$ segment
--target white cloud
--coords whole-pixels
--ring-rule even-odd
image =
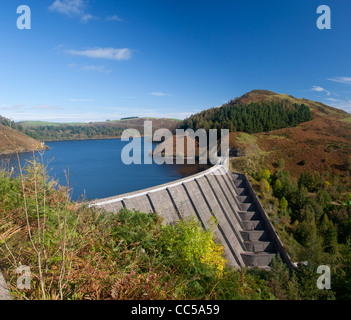
[[[36,105],[32,107],[30,107],[30,109],[35,110],[63,110],[63,108],[61,107],[49,105]]]
[[[82,16],[84,13],[85,6],[85,2],[82,0],[55,0],[51,6],[49,6],[49,10],[51,11],[55,11],[60,13],[71,17],[74,16]]]
[[[7,110],[19,110],[24,108],[26,106],[22,104],[17,104],[15,105],[0,105],[0,109]]]
[[[326,100],[333,102],[340,102],[341,100],[336,99],[332,98],[327,98]]]
[[[101,65],[86,65],[80,66],[76,64],[73,63],[68,65],[69,68],[80,71],[86,71],[90,72],[90,71],[94,72],[105,73],[111,73],[113,70],[106,67],[107,66]]]
[[[116,15],[113,15],[109,16],[105,19],[108,21],[114,21],[123,22],[123,19]]]
[[[91,99],[84,99],[70,98],[69,101],[74,102],[91,102],[95,100]]]
[[[312,89],[313,91],[322,92],[325,90],[321,87],[319,86],[313,86]]]
[[[327,90],[319,86],[313,86],[311,90],[313,91],[320,92],[324,92],[329,96],[331,93]]]
[[[349,98],[345,97],[346,98],[340,99],[326,98],[325,104],[326,102],[326,104],[336,108],[341,109],[345,111],[350,112],[349,109],[351,109],[351,101]]]
[[[96,19],[93,15],[89,14],[86,14],[81,17],[81,21],[84,23],[87,23],[91,20]]]
[[[173,95],[168,93],[160,92],[152,92],[149,94],[157,97],[167,97],[165,96],[173,97]]]
[[[131,59],[132,53],[131,49],[125,48],[120,49],[114,48],[93,48],[95,49],[79,50],[69,50],[67,51],[69,54],[81,56],[85,56],[91,58],[111,59],[112,60],[127,60]]]
[[[87,23],[91,20],[96,19],[96,17],[91,14],[87,13],[86,12],[86,0],[55,0],[52,4],[52,5],[48,7],[50,11],[60,13],[72,18],[73,17],[79,17],[82,23]]]
[[[111,73],[112,71],[112,69],[109,69],[104,66],[88,65],[87,65],[80,67],[79,70],[84,71],[93,71],[101,73]]]
[[[339,83],[343,84],[347,84],[351,85],[351,77],[336,77],[332,78],[328,78],[328,80]]]
[[[54,107],[42,105],[40,106],[28,107],[23,110],[14,110],[6,114],[7,117],[16,121],[31,120],[51,121],[58,122],[89,122],[104,121],[107,119],[115,120],[125,117],[135,116],[142,117],[171,118],[180,119],[184,119],[195,113],[195,109],[191,112],[178,110],[174,112],[172,111],[164,112],[153,109],[141,108],[126,108],[125,106],[115,107],[106,107],[100,106],[94,110],[89,111],[85,110],[81,112],[75,110],[59,107]]]
[[[50,105],[40,104],[32,106],[30,106],[22,104],[18,104],[16,105],[2,105],[1,104],[0,109],[15,111],[19,112],[23,112],[26,110],[61,110],[64,108]]]

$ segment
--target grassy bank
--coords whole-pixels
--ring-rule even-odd
[[[227,299],[252,299],[273,298],[272,294],[262,279],[245,271],[240,272],[227,267],[222,254],[223,248],[215,242],[212,231],[206,231],[194,220],[182,221],[172,226],[165,225],[157,215],[123,210],[117,215],[89,208],[82,204],[71,202],[69,198],[69,189],[61,187],[47,176],[45,169],[38,161],[32,160],[16,179],[6,172],[0,173],[0,267],[4,274],[14,299]],[[15,270],[22,265],[30,266],[31,273],[31,288],[26,290],[17,289],[18,275]]]
[[[0,265],[14,299],[197,299],[315,299],[334,298],[334,293],[318,290],[315,285],[318,276],[315,271],[303,268],[291,273],[279,259],[275,259],[272,268],[272,272],[250,269],[238,270],[228,266],[223,255],[223,247],[216,241],[212,230],[204,230],[194,219],[184,220],[172,225],[165,225],[157,214],[148,214],[123,210],[118,214],[98,211],[79,203],[71,202],[69,196],[70,190],[57,185],[56,181],[49,179],[44,166],[34,158],[23,170],[19,167],[19,175],[16,179],[9,172],[0,172]],[[31,275],[30,289],[20,290],[17,285],[18,275],[15,270],[22,265],[30,266]]]

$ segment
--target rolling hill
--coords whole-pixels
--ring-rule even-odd
[[[34,150],[41,146],[40,142],[16,130],[2,124],[0,124],[0,154],[7,154],[15,152],[16,150],[19,152],[25,152]]]
[[[77,123],[60,123],[52,122],[30,121],[19,122],[18,124],[21,130],[33,138],[44,141],[67,140],[98,139],[120,137],[123,131],[127,129],[136,129],[143,135],[144,121],[152,121],[153,129],[154,131],[160,128],[166,128],[172,130],[179,124],[180,120],[161,118],[142,118],[132,117],[130,118],[126,118],[119,120],[110,120],[103,122]]]
[[[213,127],[231,129],[230,138],[230,145],[233,153],[241,156],[232,159],[232,170],[244,172],[253,172],[263,166],[267,167],[273,170],[281,163],[285,163],[286,169],[293,174],[298,175],[304,171],[330,171],[343,175],[347,173],[346,164],[351,153],[351,114],[344,111],[326,105],[322,103],[298,98],[284,94],[280,94],[265,90],[254,90],[235,99],[220,107],[201,112],[182,122],[181,126],[185,128],[191,119],[196,119],[205,125],[209,115],[215,115],[217,123],[212,121]],[[250,132],[250,130],[238,130],[234,127],[228,127],[228,117],[224,117],[222,123],[218,115],[227,114],[236,109],[240,109],[244,118],[234,119],[237,123],[244,120],[245,116],[253,110],[251,106],[256,106],[265,117],[261,117],[261,122],[263,129],[259,132]],[[289,123],[289,119],[282,112],[290,113],[298,110],[299,106],[307,107],[312,115],[298,121]],[[268,122],[282,125],[272,130],[264,130]],[[268,112],[271,106],[278,106],[274,112]],[[235,115],[240,116],[240,112]],[[272,121],[276,117],[276,122]],[[284,122],[280,118],[288,121]]]

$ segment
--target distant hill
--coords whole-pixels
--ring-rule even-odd
[[[0,116],[0,154],[5,154],[12,153],[16,151],[21,152],[31,151],[36,149],[40,146],[40,142],[11,127],[11,122],[5,118]]]
[[[140,117],[124,117],[126,118],[121,118],[121,120],[125,120],[136,119]]]
[[[119,120],[110,120],[103,122],[77,123],[62,123],[52,122],[30,121],[18,122],[19,131],[20,130],[32,138],[44,141],[70,140],[91,139],[113,138],[120,137],[123,131],[127,129],[136,129],[143,135],[144,121],[148,120],[152,121],[153,130],[164,128],[174,130],[181,120],[179,120],[164,118],[146,118],[130,117]]]

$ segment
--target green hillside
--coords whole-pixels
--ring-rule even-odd
[[[180,127],[185,129],[190,128],[196,130],[200,128],[209,129],[217,129],[226,128],[233,132],[237,131],[250,133],[265,132],[288,127],[294,127],[301,123],[312,120],[312,113],[309,107],[304,103],[293,101],[286,95],[271,95],[269,91],[254,90],[249,94],[262,94],[270,99],[265,99],[253,100],[246,102],[242,99],[235,99],[225,104],[218,108],[214,108],[200,112],[183,121]]]

